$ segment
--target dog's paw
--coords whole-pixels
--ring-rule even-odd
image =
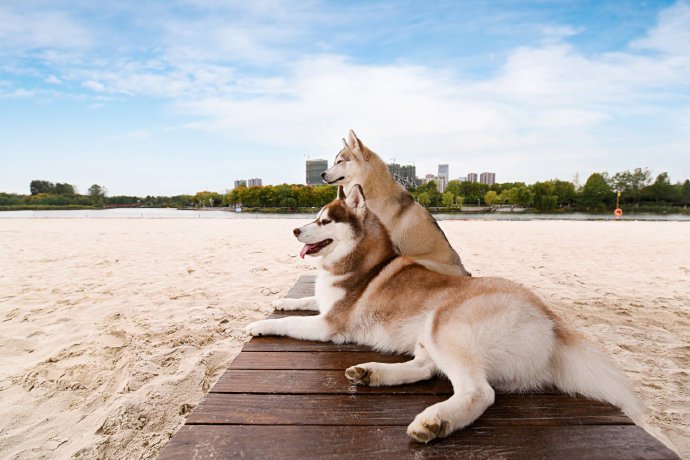
[[[275,310],[283,310],[285,307],[285,300],[287,300],[282,298],[280,299],[276,299],[272,301],[271,302],[272,307],[273,306]]]
[[[345,377],[349,380],[351,384],[373,386],[377,386],[377,380],[375,372],[371,369],[362,364],[357,366],[353,366],[349,368],[345,371]]]
[[[268,325],[266,320],[261,320],[249,324],[246,328],[247,333],[252,336],[260,336],[269,334],[269,330]]]
[[[433,439],[445,437],[449,434],[449,423],[441,419],[438,415],[428,416],[422,411],[407,428],[407,434],[416,441],[422,443],[427,443],[433,440]]]

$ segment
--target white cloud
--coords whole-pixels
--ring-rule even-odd
[[[48,83],[58,85],[62,83],[62,82],[59,78],[54,75],[50,75],[44,80]]]
[[[92,38],[89,32],[73,18],[64,12],[56,11],[34,11],[28,12],[14,11],[6,7],[0,7],[0,41],[3,45],[5,52],[21,50],[28,50],[44,48],[60,49],[65,48],[84,48],[90,46],[92,42]],[[0,54],[4,54],[1,48]]]

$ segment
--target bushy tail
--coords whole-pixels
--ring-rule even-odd
[[[560,390],[570,394],[576,393],[589,398],[610,403],[620,408],[636,423],[641,423],[642,408],[631,390],[628,380],[607,355],[596,346],[582,337],[573,337],[567,344],[558,339],[556,349],[552,363],[554,383]]]

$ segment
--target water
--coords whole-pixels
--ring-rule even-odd
[[[292,219],[309,220],[314,218],[316,213],[283,214],[269,213],[239,213],[217,210],[181,210],[170,208],[115,208],[117,209],[94,210],[10,211],[0,211],[0,219],[15,218],[41,219],[46,218],[94,218],[98,219],[109,218],[153,219]],[[520,221],[543,220],[566,220],[583,221],[587,220],[604,221],[616,220],[613,215],[603,214],[570,213],[566,214],[536,214],[502,212],[494,213],[433,214],[437,220],[497,220]],[[679,221],[690,222],[690,216],[677,214],[667,215],[643,214],[626,214],[620,220],[655,221]]]

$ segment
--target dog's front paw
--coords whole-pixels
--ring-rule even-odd
[[[249,324],[246,328],[246,332],[252,336],[256,336],[269,335],[270,333],[269,322],[266,320],[261,320]]]
[[[365,365],[357,365],[346,369],[345,373],[346,377],[350,382],[352,384],[359,385],[374,386],[378,386],[378,379],[376,373]]]
[[[271,302],[272,307],[273,306],[275,310],[283,310],[285,307],[285,300],[287,300],[282,298],[280,299],[276,299],[272,301]]]
[[[429,416],[424,411],[416,416],[415,420],[407,427],[407,434],[416,441],[422,443],[427,443],[437,438],[441,438],[447,436],[449,433],[448,429],[449,425],[448,422],[441,420],[438,415]]]

